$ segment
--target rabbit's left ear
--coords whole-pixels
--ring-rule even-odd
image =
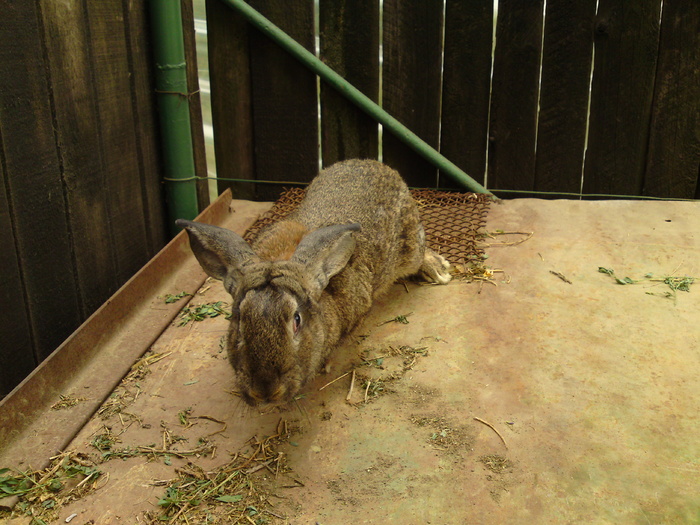
[[[232,294],[246,269],[250,265],[261,261],[248,244],[235,232],[215,226],[179,219],[175,223],[186,230],[189,236],[191,249],[205,272],[212,277],[223,281],[226,289]]]
[[[313,296],[318,297],[328,284],[331,278],[345,267],[353,253],[355,248],[355,239],[353,234],[361,229],[360,224],[354,224],[336,225],[320,228],[306,235],[301,241],[297,247],[294,254],[290,260],[302,264],[306,269],[311,282],[314,288],[310,291]]]

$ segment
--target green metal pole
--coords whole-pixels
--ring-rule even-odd
[[[384,110],[284,32],[257,11],[242,0],[220,0],[225,4],[240,13],[246,20],[271,38],[296,58],[322,78],[327,83],[394,134],[398,138],[438,168],[443,171],[456,181],[472,191],[492,195],[490,192]]]
[[[161,140],[165,173],[164,177],[170,230],[173,235],[180,230],[175,224],[176,219],[181,218],[192,220],[198,214],[193,147],[192,141],[186,69],[180,0],[149,0],[153,53],[154,53],[156,90],[159,114]]]

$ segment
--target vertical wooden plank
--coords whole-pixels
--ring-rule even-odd
[[[191,123],[195,170],[195,176],[200,177],[207,177],[206,151],[205,146],[200,93],[199,87],[197,53],[195,33],[193,4],[192,0],[181,0],[181,8],[183,24],[183,36],[185,47],[189,96],[190,119]],[[196,182],[198,206],[201,212],[210,202],[208,180],[201,179]]]
[[[493,22],[493,0],[465,1],[447,1],[445,19],[444,67],[442,95],[441,153],[482,185],[485,177],[492,56]],[[439,186],[454,188],[462,187],[440,172]]]
[[[257,179],[306,182],[311,180],[318,171],[318,118],[315,74],[302,65],[274,42],[256,30],[251,30],[250,35],[250,47],[254,132],[254,147]],[[313,0],[290,2],[283,0],[253,0],[249,3],[300,44],[310,51],[314,51],[314,9]],[[260,185],[256,190],[257,197],[262,200],[275,200],[282,190],[281,186]]]
[[[488,187],[492,189],[534,190],[536,130],[543,15],[543,0],[532,1],[520,0],[499,0],[492,91],[489,145]]]
[[[230,187],[235,199],[251,199],[255,197],[255,188],[253,184],[229,182],[223,179],[254,179],[253,129],[252,118],[252,102],[249,60],[248,27],[243,18],[217,0],[206,0],[207,35],[212,114],[218,183],[219,193]]]
[[[594,33],[595,53],[591,98],[588,149],[586,154],[584,176],[584,193],[637,195],[641,193],[649,131],[659,37],[660,0],[640,0],[633,2],[622,2],[615,0],[600,0]]]
[[[71,242],[66,216],[66,207],[53,126],[54,118],[50,104],[50,94],[42,45],[43,36],[35,3],[0,0],[3,21],[0,25],[0,132],[2,138],[2,158],[14,227],[15,244],[17,255],[23,278],[24,294],[27,300],[34,350],[39,361],[47,356],[80,322],[80,305],[71,253]]]
[[[169,229],[166,224],[166,212],[162,179],[163,173],[160,152],[160,144],[154,92],[154,79],[147,6],[147,0],[124,0],[126,37],[126,44],[128,52],[132,95],[131,102],[136,141],[136,158],[139,164],[144,221],[150,257],[156,254],[167,242]]]
[[[648,155],[643,193],[650,196],[684,198],[700,198],[700,117],[700,2],[664,2],[660,36],[659,57],[657,68]]]
[[[103,160],[108,169],[106,184],[109,197],[110,219],[113,225],[112,238],[116,255],[116,276],[119,283],[125,282],[148,260],[149,244],[146,228],[136,133],[137,126],[132,104],[132,89],[128,50],[125,31],[123,6],[121,0],[107,0],[98,2],[86,2],[92,52],[94,77],[99,115],[99,132]]]
[[[540,191],[563,192],[580,192],[584,154],[593,48],[593,28],[597,0],[548,0],[546,5],[537,146],[534,189]]]
[[[379,78],[379,0],[320,0],[319,9],[320,57],[325,63],[372,100],[378,102]],[[323,166],[349,158],[378,158],[378,125],[376,121],[321,81],[321,127]]]
[[[115,253],[111,240],[112,230],[107,202],[109,198],[105,184],[106,168],[103,162],[99,138],[99,120],[90,52],[90,41],[85,13],[81,1],[64,3],[48,2],[41,4],[41,15],[45,32],[47,57],[52,83],[53,99],[56,115],[56,132],[60,150],[72,238],[78,284],[83,306],[80,317],[85,318],[102,304],[119,286],[116,276]]]
[[[393,116],[430,145],[437,149],[439,140],[443,7],[442,0],[430,0],[408,3],[397,0],[385,0],[383,15],[383,106]],[[437,169],[385,130],[383,136],[383,158],[386,163],[399,171],[410,186],[433,187],[437,185]]]
[[[2,139],[0,134],[0,269],[0,321],[0,371],[0,399],[12,390],[36,365],[32,346],[29,314],[23,291],[16,243],[9,206],[3,156]]]

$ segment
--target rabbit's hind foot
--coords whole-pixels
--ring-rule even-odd
[[[449,271],[451,266],[449,262],[442,256],[429,249],[426,249],[423,261],[418,273],[427,281],[439,284],[446,284],[450,281],[452,277]]]

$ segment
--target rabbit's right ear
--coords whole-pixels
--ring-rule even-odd
[[[191,249],[205,272],[212,277],[224,281],[225,288],[231,292],[239,281],[246,266],[261,261],[246,241],[233,231],[215,226],[189,221],[179,218],[175,223],[186,230],[189,237]]]
[[[353,234],[361,229],[360,224],[353,224],[335,225],[320,228],[306,235],[298,245],[291,260],[301,263],[306,269],[314,287],[311,291],[314,296],[319,296],[328,284],[331,278],[343,269],[348,262],[355,249],[355,239]]]

